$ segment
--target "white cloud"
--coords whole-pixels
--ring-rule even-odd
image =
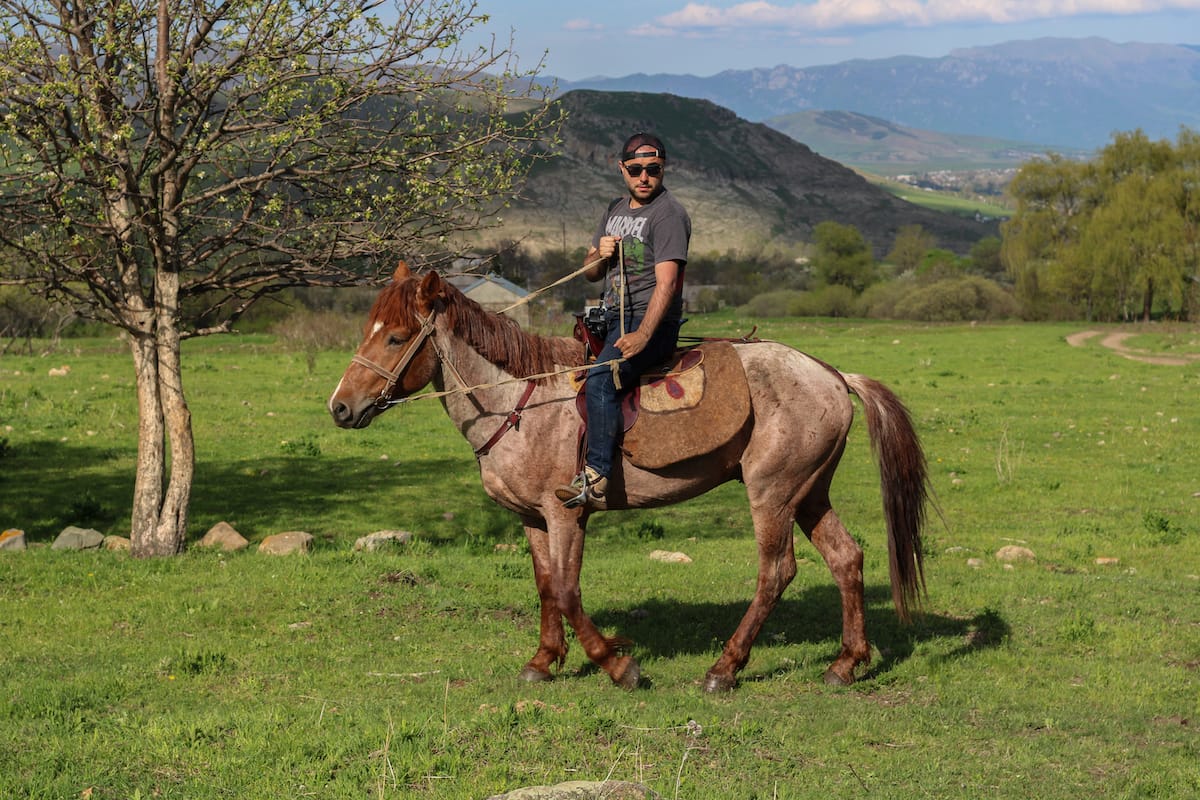
[[[690,2],[678,11],[657,18],[654,26],[660,34],[664,28],[686,33],[736,29],[779,28],[796,31],[829,30],[882,26],[925,27],[948,23],[987,23],[1002,24],[1091,15],[1135,15],[1177,10],[1200,10],[1200,0],[817,0],[787,5],[757,0],[751,0],[724,8],[710,4]]]
[[[577,18],[569,20],[563,24],[563,29],[567,31],[576,32],[593,32],[603,30],[605,26],[587,19]]]

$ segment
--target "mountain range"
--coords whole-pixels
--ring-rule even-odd
[[[1107,144],[1113,132],[1141,129],[1151,137],[1174,139],[1181,125],[1200,129],[1200,45],[1117,43],[1098,38],[1075,39],[1047,38],[956,50],[940,58],[904,56],[878,59],[858,59],[831,65],[799,68],[783,65],[768,68],[724,71],[711,76],[644,74],[557,82],[561,91],[580,89],[666,93],[711,101],[750,121],[767,121],[804,111],[851,111],[907,127],[1033,144],[1038,146],[1093,150]]]

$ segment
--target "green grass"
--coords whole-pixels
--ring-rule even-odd
[[[0,357],[0,527],[23,527],[35,546],[23,553],[0,553],[0,798],[479,798],[525,785],[614,778],[644,782],[667,798],[988,797],[1123,798],[1196,796],[1200,789],[1200,476],[1194,444],[1200,435],[1198,368],[1149,365],[1123,359],[1091,341],[1068,347],[1069,325],[926,326],[885,322],[748,320],[722,316],[693,320],[691,332],[724,335],[751,325],[839,366],[884,380],[907,401],[924,441],[945,523],[935,517],[927,535],[927,614],[913,626],[899,625],[890,608],[877,476],[860,419],[834,486],[839,511],[863,547],[873,665],[855,687],[834,690],[819,680],[840,646],[837,593],[811,546],[798,542],[799,575],[765,629],[736,693],[711,698],[698,685],[753,593],[755,558],[744,494],[736,484],[674,509],[596,517],[590,531],[583,589],[586,606],[604,630],[630,636],[651,688],[622,693],[572,649],[564,674],[551,685],[519,685],[514,678],[537,644],[537,603],[518,524],[483,496],[472,455],[434,402],[394,410],[363,432],[335,429],[322,406],[350,355],[287,353],[265,336],[188,342],[186,381],[197,431],[198,463],[190,539],[224,518],[254,542],[277,531],[303,529],[318,536],[312,556],[287,558],[191,551],[175,559],[141,562],[113,552],[59,553],[47,546],[63,525],[84,523],[108,533],[126,533],[136,442],[131,366],[113,341],[72,342],[70,353]],[[381,527],[413,530],[416,543],[388,553],[354,554],[353,539]],[[1195,328],[1144,328],[1131,345],[1164,351],[1195,351]],[[1011,542],[1032,548],[1038,560],[1005,568],[992,554]],[[669,566],[645,558],[651,549],[685,550],[695,563]],[[61,363],[73,368],[66,378],[46,376]]]
[[[1012,209],[995,202],[963,196],[943,191],[927,191],[884,178],[871,178],[872,182],[899,198],[911,203],[934,210],[961,216],[973,216],[977,214],[989,217],[1006,219],[1012,215]]]

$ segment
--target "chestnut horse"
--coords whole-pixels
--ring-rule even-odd
[[[582,346],[574,339],[531,335],[507,318],[483,309],[432,271],[417,277],[402,263],[371,309],[361,344],[327,404],[335,423],[343,428],[364,428],[387,408],[432,383],[452,421],[476,451],[483,486],[490,498],[519,515],[529,544],[541,610],[539,647],[519,676],[528,681],[549,680],[568,652],[562,619],[571,625],[587,656],[619,685],[631,689],[640,682],[640,668],[623,639],[604,637],[582,607],[580,582],[588,508],[565,509],[553,489],[569,482],[577,470],[579,419],[567,371],[584,363]],[[648,508],[681,502],[731,480],[743,481],[749,498],[759,562],[756,591],[747,612],[704,679],[706,691],[731,690],[761,628],[796,572],[792,524],[798,524],[825,560],[841,594],[843,630],[841,651],[825,673],[826,683],[852,684],[856,666],[869,662],[870,650],[865,628],[862,553],[832,508],[829,491],[853,419],[852,393],[863,402],[868,432],[880,467],[894,606],[905,621],[924,589],[921,542],[928,488],[925,458],[907,410],[890,390],[871,378],[844,373],[781,343],[757,341],[734,344],[749,383],[751,415],[741,432],[717,451],[650,472],[624,462],[616,467],[609,483],[609,509]]]

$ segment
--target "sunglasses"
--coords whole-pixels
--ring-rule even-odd
[[[630,177],[637,178],[641,176],[644,171],[648,176],[653,178],[661,176],[663,172],[663,165],[658,163],[653,163],[648,165],[632,164],[621,164]]]

